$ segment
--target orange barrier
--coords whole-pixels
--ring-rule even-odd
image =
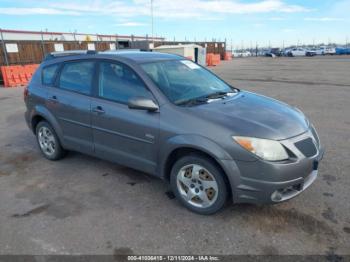
[[[207,53],[206,56],[206,62],[207,66],[211,66],[212,64],[212,62],[211,58],[212,54],[211,53]]]
[[[225,52],[224,60],[232,60],[232,52]]]
[[[215,67],[217,65],[220,64],[220,60],[221,60],[220,54],[214,54],[212,58],[212,62]]]
[[[35,71],[38,67],[40,65],[36,64],[29,64],[31,65],[26,65],[2,66],[0,67],[5,87],[13,87],[27,85],[31,79]]]
[[[206,62],[208,66],[215,66],[219,64],[220,62],[220,54],[218,54],[208,53],[206,57]]]

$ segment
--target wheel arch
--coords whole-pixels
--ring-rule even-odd
[[[224,159],[228,160],[232,160],[231,156],[218,145],[214,142],[210,140],[200,136],[190,135],[185,136],[177,136],[169,139],[167,143],[168,147],[165,154],[161,153],[164,156],[161,161],[161,175],[164,180],[170,181],[171,168],[177,160],[186,155],[196,154],[207,158],[211,160],[222,172],[226,181],[228,186],[229,192],[232,192],[233,185],[232,184],[232,180],[227,173],[220,160]]]
[[[30,121],[31,128],[34,134],[35,134],[37,124],[41,121],[45,121],[49,123],[53,128],[57,135],[61,143],[63,135],[62,130],[59,125],[56,119],[50,111],[44,107],[39,105],[35,107],[31,114]]]

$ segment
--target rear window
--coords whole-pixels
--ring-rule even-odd
[[[55,64],[53,65],[48,66],[44,68],[43,67],[42,74],[42,84],[45,85],[52,85],[55,79],[55,78],[59,64]]]
[[[83,61],[79,62],[70,62],[64,65],[60,75],[59,83],[59,87],[65,89],[73,91],[84,94],[90,94],[91,89],[94,70],[94,62],[90,61]]]

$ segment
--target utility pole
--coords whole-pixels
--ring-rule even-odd
[[[154,45],[154,24],[153,9],[153,0],[151,0],[151,23],[152,37],[152,42]]]

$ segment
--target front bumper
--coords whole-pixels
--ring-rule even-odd
[[[317,142],[317,153],[311,157],[306,157],[299,154],[297,160],[286,162],[271,162],[260,160],[254,162],[236,161],[224,160],[224,169],[228,174],[232,190],[233,199],[234,203],[243,203],[270,204],[283,202],[297,196],[308,188],[316,180],[318,173],[318,166],[323,157],[324,151]],[[289,140],[288,143],[293,143],[294,141]],[[297,140],[301,138],[293,138]]]

